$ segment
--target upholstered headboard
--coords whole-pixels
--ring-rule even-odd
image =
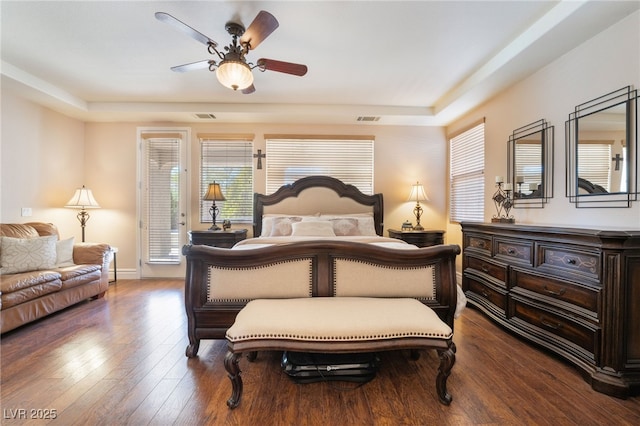
[[[383,194],[366,195],[353,185],[346,184],[339,180],[328,176],[311,176],[300,179],[292,184],[281,186],[275,193],[268,195],[254,193],[253,236],[261,236],[263,215],[272,213],[283,214],[310,215],[319,214],[373,213],[376,234],[383,236]]]

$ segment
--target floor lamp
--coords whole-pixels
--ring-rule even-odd
[[[82,188],[78,188],[65,207],[70,208],[80,209],[80,211],[77,215],[78,220],[80,221],[82,234],[82,242],[85,242],[85,226],[90,217],[90,216],[86,209],[90,209],[101,208],[93,196],[92,191],[83,185]]]

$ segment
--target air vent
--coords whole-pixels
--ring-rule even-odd
[[[380,119],[380,117],[372,116],[361,116],[357,118],[357,121],[369,122],[373,122],[381,120]]]
[[[216,117],[214,114],[204,113],[199,113],[201,114],[196,114],[196,117],[200,119],[216,119]]]

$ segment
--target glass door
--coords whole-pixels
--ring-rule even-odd
[[[188,179],[187,166],[187,149],[189,138],[189,129],[139,129],[140,153],[140,207],[139,211],[140,237],[140,274],[142,278],[185,277],[185,262],[181,252],[182,246],[188,242],[187,229],[187,185]]]

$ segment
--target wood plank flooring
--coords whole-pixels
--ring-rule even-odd
[[[6,334],[1,337],[1,404],[3,425],[33,424],[86,425],[145,425],[436,425],[640,425],[640,397],[620,400],[593,391],[573,367],[497,327],[476,310],[467,308],[456,324],[457,360],[447,384],[454,401],[447,407],[438,402],[434,383],[438,361],[435,351],[423,351],[419,360],[411,360],[408,352],[381,353],[382,366],[376,378],[363,386],[340,382],[299,385],[292,383],[281,371],[279,353],[260,353],[255,363],[242,359],[244,392],[239,408],[230,411],[225,404],[232,390],[223,365],[225,341],[202,341],[198,358],[188,359],[184,354],[187,342],[182,280],[122,280],[111,285],[106,298],[84,303]],[[57,417],[51,420],[31,418],[52,413]]]

